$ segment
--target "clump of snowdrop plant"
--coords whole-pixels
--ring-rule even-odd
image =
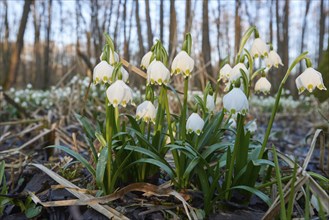
[[[305,53],[299,55],[290,66],[281,83],[276,96],[271,117],[263,140],[256,142],[251,138],[257,131],[256,121],[252,121],[246,124],[249,112],[253,80],[258,79],[255,86],[254,91],[269,94],[272,85],[264,75],[265,68],[277,67],[283,65],[279,55],[261,39],[256,27],[251,27],[244,34],[234,63],[224,65],[220,70],[218,79],[226,82],[226,89],[222,99],[223,105],[222,109],[216,106],[216,101],[219,91],[219,82],[214,90],[209,82],[201,94],[197,92],[189,92],[189,80],[192,76],[195,62],[191,56],[192,48],[192,39],[190,33],[186,34],[181,50],[174,58],[172,63],[168,64],[168,54],[159,39],[141,59],[141,67],[147,71],[145,96],[135,110],[135,115],[125,114],[125,108],[136,108],[126,104],[133,102],[133,93],[128,84],[128,75],[115,52],[113,43],[110,37],[106,35],[106,44],[104,48],[100,63],[95,67],[93,80],[106,95],[106,100],[105,104],[106,112],[104,125],[94,133],[92,129],[87,129],[96,168],[90,166],[86,167],[94,177],[99,188],[106,194],[112,193],[116,188],[120,187],[119,183],[142,182],[155,175],[160,173],[160,168],[168,176],[176,189],[183,190],[193,186],[203,192],[205,214],[209,214],[212,206],[218,199],[230,200],[232,196],[232,191],[236,189],[260,193],[254,187],[259,176],[261,168],[268,169],[273,166],[273,162],[269,161],[266,149],[268,140],[278,107],[285,83],[292,70],[300,61],[305,60],[308,68],[295,80],[300,93],[307,89],[311,93],[316,87],[321,90],[325,90],[321,74],[313,69],[311,64]],[[172,77],[182,77],[184,84],[183,92],[179,93],[170,85]],[[174,114],[171,110],[168,98],[168,92],[175,94],[178,104],[179,112]],[[254,58],[266,59],[265,66],[258,69],[254,68]],[[246,43],[253,33],[256,37],[249,51],[245,47]],[[175,166],[170,165],[165,157],[168,153],[172,154]],[[224,136],[227,129],[232,137],[228,143],[224,142]],[[93,145],[96,138],[101,146],[98,153]],[[82,124],[86,124],[86,119],[78,117]],[[194,100],[190,97],[194,93]],[[176,99],[170,99],[171,103]]]

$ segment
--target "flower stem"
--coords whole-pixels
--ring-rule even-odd
[[[111,123],[113,120],[113,106],[109,106],[108,103],[109,103],[107,97],[105,102],[106,108],[106,130],[105,128],[106,136],[106,140],[108,148],[108,152],[107,169],[107,194],[111,193],[112,191],[113,186],[112,179],[112,145],[113,127],[112,128]]]
[[[274,107],[273,108],[270,120],[269,121],[267,129],[265,134],[263,143],[259,154],[258,159],[261,159],[265,150],[273,124],[278,108],[282,92],[284,86],[292,70],[301,60],[305,59],[306,56],[308,52],[304,52],[295,59],[288,69],[283,79],[280,84],[276,98]]]
[[[236,57],[235,64],[238,64],[239,62],[242,51],[247,41],[250,37],[253,32],[256,31],[256,27],[255,26],[251,26],[245,33],[242,38],[241,41],[240,45],[239,50]]]
[[[186,137],[186,124],[187,110],[187,106],[188,90],[188,82],[189,78],[187,76],[184,80],[184,93],[183,106],[181,118],[181,139],[184,141]]]
[[[232,175],[234,168],[235,159],[237,155],[238,151],[238,148],[240,144],[241,138],[241,133],[243,132],[243,128],[244,116],[240,114],[238,114],[237,125],[237,133],[236,135],[234,147],[228,170],[227,181],[226,188],[227,192],[225,194],[225,199],[227,199],[228,200],[230,196],[230,192],[229,190],[231,186],[232,180]]]

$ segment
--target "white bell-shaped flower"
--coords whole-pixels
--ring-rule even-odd
[[[323,82],[322,74],[311,67],[309,67],[300,75],[296,78],[296,84],[299,94],[301,94],[306,88],[309,92],[313,92],[313,91],[316,87],[320,90],[327,90]]]
[[[236,129],[237,126],[236,121],[235,119],[231,118],[230,118],[228,122],[230,128],[235,129]]]
[[[257,129],[257,125],[256,120],[253,120],[253,121],[247,124],[246,129],[248,131],[252,134],[254,134],[255,133]]]
[[[186,129],[187,133],[191,133],[194,132],[198,135],[200,135],[202,131],[204,124],[204,120],[196,113],[192,113],[188,119],[186,125]]]
[[[156,84],[160,85],[165,84],[166,86],[169,81],[170,77],[170,73],[169,71],[161,61],[158,61],[154,60],[149,66],[147,70],[147,83],[150,84]]]
[[[143,57],[141,61],[141,67],[145,69],[147,69],[149,67],[152,55],[153,55],[152,51],[150,51],[146,53]]]
[[[177,54],[172,63],[172,65],[171,70],[172,74],[179,74],[181,73],[185,76],[183,77],[188,77],[191,73],[193,71],[194,65],[194,60],[185,52],[187,51],[182,51]]]
[[[152,102],[146,100],[138,106],[137,107],[136,112],[136,116],[137,120],[143,119],[146,122],[153,121],[151,122],[155,123],[156,113],[156,109]]]
[[[271,88],[271,84],[267,79],[266,77],[262,77],[256,82],[255,87],[255,91],[256,93],[261,92],[265,94],[268,94],[269,93]]]
[[[219,82],[222,78],[224,81],[228,81],[230,78],[230,74],[232,70],[232,68],[229,64],[225,64],[220,70],[219,73],[219,78],[218,80]]]
[[[225,111],[230,114],[234,114],[239,113],[244,115],[245,114],[248,112],[249,108],[248,100],[244,92],[239,88],[233,88],[230,92],[223,97],[223,106]]]
[[[269,56],[265,58],[265,63],[267,68],[271,68],[273,66],[277,68],[279,67],[279,65],[283,66],[282,60],[281,59],[277,52],[273,50],[271,50],[268,55]]]
[[[114,68],[105,61],[102,61],[98,64],[97,64],[93,71],[93,80],[95,84],[97,84],[101,82],[105,83],[109,83],[111,79]]]
[[[213,95],[207,95],[206,102],[206,108],[207,108],[209,112],[213,112],[215,108],[215,104],[214,97]]]
[[[117,80],[111,85],[110,85],[106,92],[108,100],[109,100],[109,104],[114,105],[112,106],[117,107],[118,105],[122,105],[124,108],[130,101],[132,104],[132,92],[131,88],[124,83],[125,82],[121,80]]]
[[[251,48],[250,53],[252,57],[256,58],[260,56],[262,56],[266,57],[268,55],[268,51],[269,51],[268,47],[265,42],[261,39],[260,38],[256,38],[253,43]]]
[[[238,64],[234,66],[230,72],[230,75],[229,80],[232,84],[233,83],[237,80],[242,76],[242,74],[240,70],[241,68],[244,71],[248,78],[249,76],[249,72],[245,65],[242,63],[238,63]]]

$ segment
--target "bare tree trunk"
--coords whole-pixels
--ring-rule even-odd
[[[116,44],[115,47],[118,43],[118,30],[119,24],[121,20],[120,17],[121,17],[121,13],[120,9],[121,5],[121,0],[119,0],[118,4],[117,13],[116,15],[117,19],[115,24],[114,35],[114,39],[113,39]]]
[[[141,58],[145,53],[143,42],[142,32],[141,27],[139,13],[139,1],[137,0],[135,1],[136,5],[135,12],[136,20],[137,30],[139,46],[139,58]]]
[[[318,54],[319,52],[318,61],[318,65],[321,61],[323,55],[324,47],[324,41],[325,29],[325,25],[326,15],[324,7],[324,0],[321,0],[320,7],[320,13],[319,30],[319,39]]]
[[[169,57],[169,62],[170,64],[172,60],[176,53],[176,49],[177,31],[177,26],[176,13],[175,4],[175,0],[170,0],[170,19],[169,36],[169,51],[168,49]]]
[[[303,22],[302,28],[301,45],[300,49],[300,53],[303,53],[304,47],[304,43],[305,33],[307,22],[307,16],[308,14],[311,1],[310,0],[306,0],[305,11]],[[299,64],[300,68],[300,72],[302,72],[302,67],[304,66],[300,65]]]
[[[45,61],[44,64],[44,78],[45,80],[43,86],[44,89],[48,87],[51,73],[50,62],[50,52],[51,54],[50,45],[51,26],[52,20],[51,18],[52,14],[52,0],[49,0],[48,3],[48,22],[46,28],[46,44],[44,54]]]
[[[129,30],[128,34],[129,33],[126,46],[124,49],[124,53],[127,55],[125,55],[127,59],[125,60],[130,61],[130,55],[129,48],[131,36],[132,27],[132,23],[133,13],[134,9],[132,8],[135,6],[132,6],[129,19]]]
[[[148,40],[148,44],[150,50],[153,44],[153,39],[152,28],[150,14],[149,0],[145,0],[145,6],[146,18],[147,26]]]
[[[236,57],[237,51],[238,53],[240,43],[241,35],[241,21],[239,11],[241,5],[241,1],[239,0],[235,0],[235,42],[234,53]]]
[[[190,32],[192,23],[191,8],[191,4],[192,4],[191,0],[186,0],[185,16],[185,27],[184,36],[185,34]]]
[[[5,80],[4,80],[9,71],[10,67],[10,58],[9,60],[10,54],[9,37],[10,29],[9,31],[8,12],[8,7],[7,0],[5,0],[4,2],[3,0],[5,10],[4,19],[5,33],[4,38],[4,42],[2,46],[2,53],[3,51],[2,58],[3,70],[0,70],[0,79],[1,77],[0,83],[2,86],[5,82]]]
[[[123,6],[124,10],[123,11],[124,23],[123,27],[124,31],[124,47],[123,52],[124,50],[123,57],[125,60],[129,60],[128,57],[129,56],[127,36],[127,21],[126,17],[127,13],[127,0],[124,0],[124,4]]]
[[[208,0],[204,0],[203,2],[202,11],[202,18],[203,16],[202,25],[202,50],[204,63],[206,71],[206,74],[208,74],[212,76],[212,72],[211,57],[211,49],[209,35],[209,30],[208,11]]]
[[[273,4],[273,0],[271,0],[270,7],[269,6],[270,14],[269,28],[270,30],[270,41],[273,45],[273,6],[274,8]]]
[[[162,43],[164,38],[163,37],[164,25],[164,21],[163,23],[164,19],[164,6],[163,1],[165,0],[160,0],[160,40]]]
[[[4,87],[5,91],[7,89],[14,84],[18,73],[20,61],[20,56],[23,48],[24,42],[24,35],[25,31],[31,4],[33,4],[35,0],[25,0],[24,5],[23,11],[17,36],[16,43],[12,54],[11,55],[11,59],[8,77],[5,82]]]
[[[221,56],[220,49],[220,40],[218,39],[221,39],[220,28],[220,24],[221,20],[220,19],[221,13],[220,0],[218,0],[218,7],[217,5],[218,16],[216,20],[216,24],[217,36],[217,47],[219,59],[219,63],[221,60],[220,54]]]
[[[40,35],[41,19],[43,16],[39,14],[35,2],[33,9],[33,20],[35,37],[34,41],[34,45],[35,63],[34,76],[31,77],[33,80],[35,87],[39,89],[42,88],[42,84],[44,81],[44,76],[42,67],[41,56],[41,52]],[[43,6],[43,10],[44,8],[44,2],[42,2]]]

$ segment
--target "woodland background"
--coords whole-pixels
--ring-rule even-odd
[[[290,63],[303,51],[308,50],[315,68],[322,62],[329,63],[328,56],[324,58],[329,42],[329,1],[325,0],[189,0],[114,0],[110,1],[100,0],[0,0],[0,83],[4,90],[14,87],[24,87],[28,82],[38,89],[45,89],[59,81],[63,77],[70,73],[90,76],[94,66],[98,63],[104,41],[104,32],[108,32],[114,40],[118,53],[132,64],[138,66],[142,57],[151,47],[156,39],[160,39],[168,50],[170,61],[180,49],[185,33],[191,31],[193,39],[192,55],[196,62],[193,80],[193,84],[199,88],[203,88],[208,80],[216,81],[221,62],[227,59],[231,64],[236,53],[243,33],[250,25],[255,25],[259,28],[261,37],[268,42],[273,42],[274,49],[279,53],[285,65],[277,70],[272,70],[270,76],[273,86],[277,87]],[[137,85],[142,79],[133,73],[130,78],[131,83]],[[289,87],[293,94],[296,93],[294,77],[291,77]],[[295,69],[295,73],[302,72],[306,64],[302,64]],[[329,72],[323,73],[325,78],[329,76]]]

